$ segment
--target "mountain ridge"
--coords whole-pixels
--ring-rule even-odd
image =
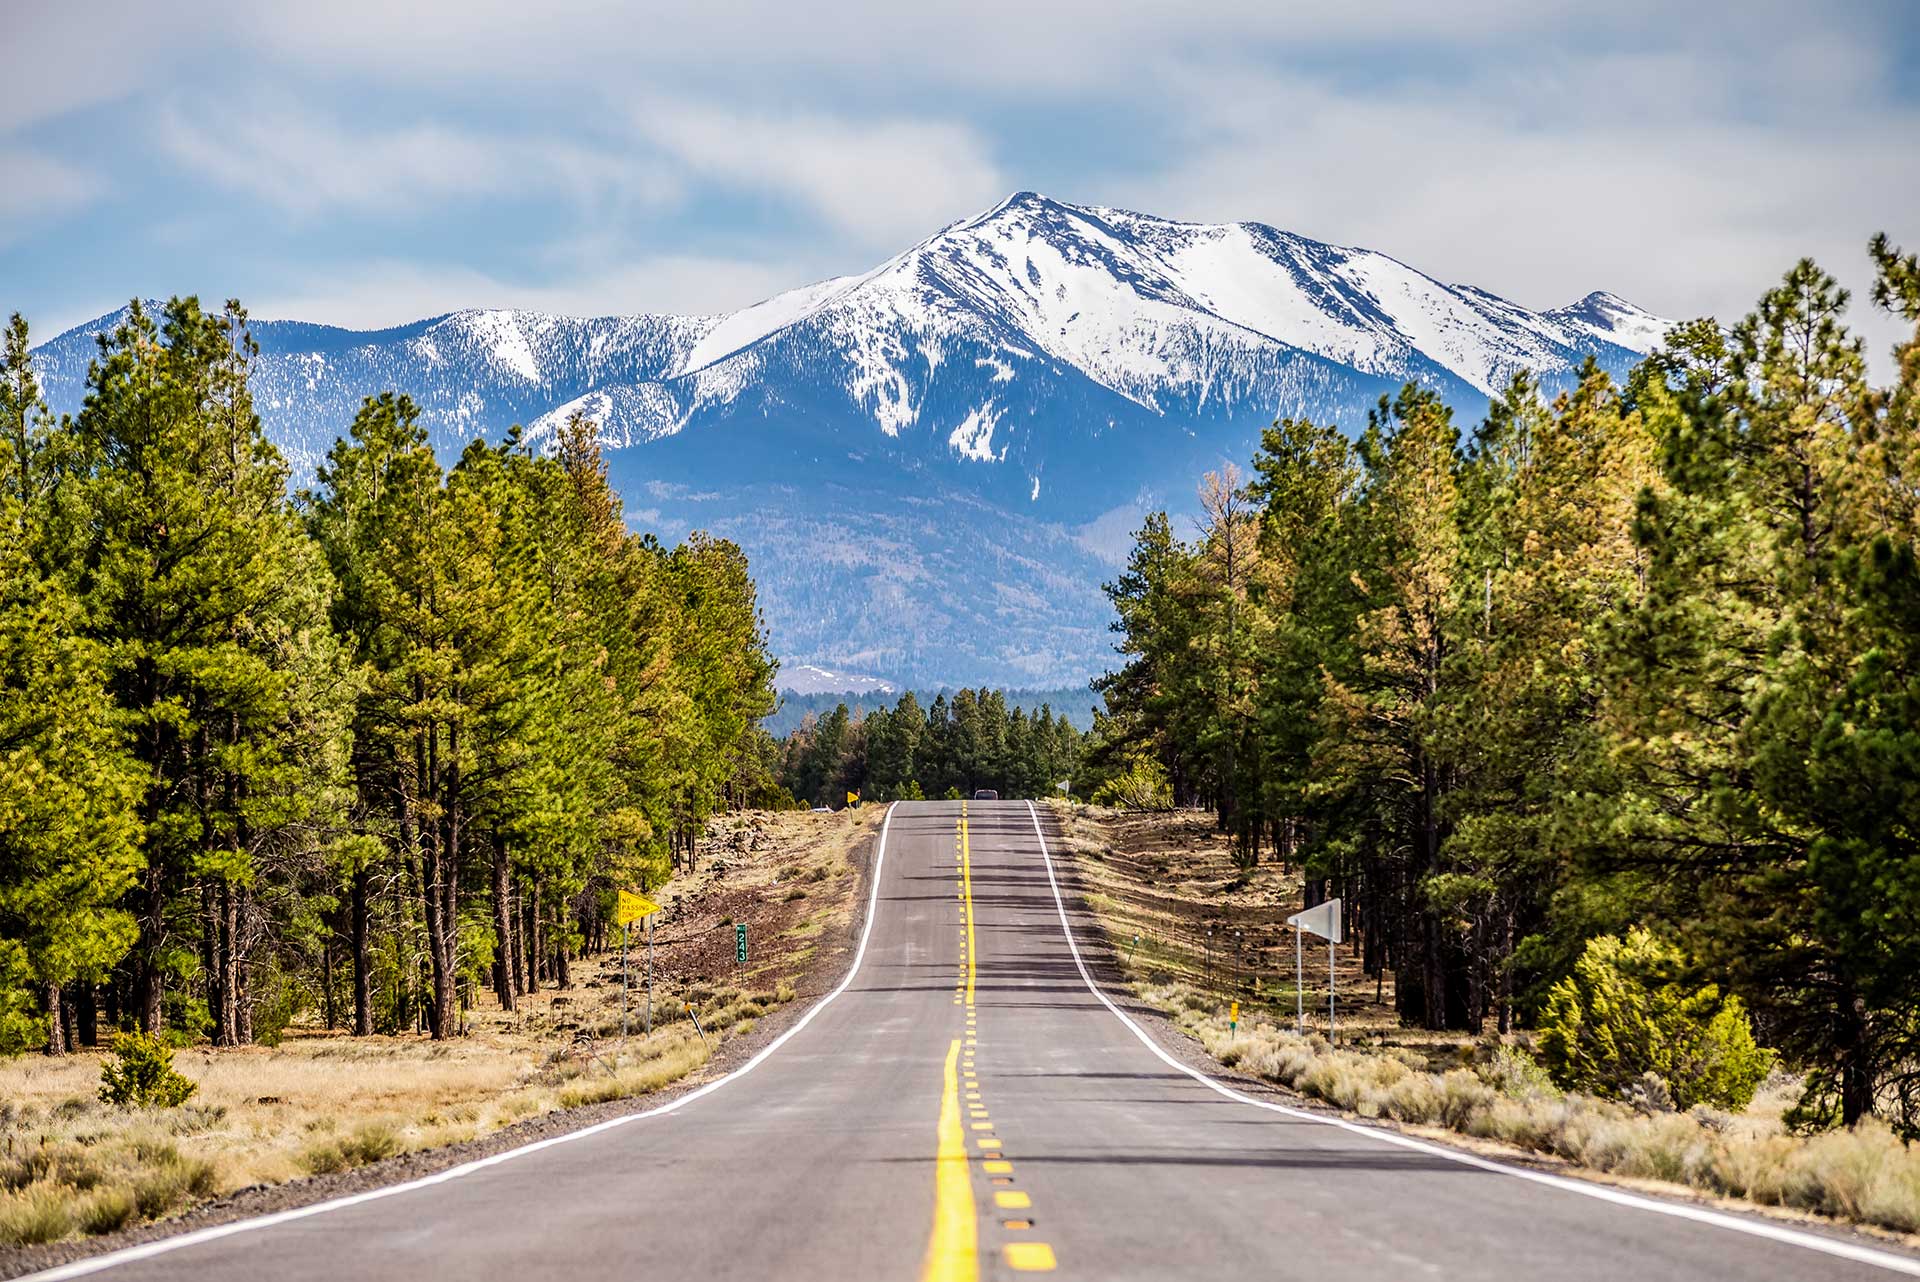
[[[1329,244],[1259,223],[1189,223],[1019,191],[860,273],[811,283],[730,313],[585,316],[474,307],[368,332],[290,320],[257,320],[256,405],[303,480],[367,395],[390,389],[412,395],[437,446],[448,452],[519,423],[536,446],[576,410],[595,418],[634,521],[671,538],[697,527],[736,538],[755,561],[777,652],[801,665],[881,674],[893,684],[1046,684],[1083,679],[1106,666],[1101,578],[1111,572],[1111,534],[1149,505],[1187,506],[1202,470],[1246,459],[1273,418],[1296,414],[1357,427],[1371,403],[1410,380],[1430,387],[1469,419],[1516,369],[1534,369],[1549,390],[1565,385],[1588,355],[1618,374],[1658,342],[1666,322],[1604,290],[1538,313],[1475,286],[1446,284],[1378,251]],[[42,343],[35,357],[54,408],[77,409],[93,342],[125,309]]]

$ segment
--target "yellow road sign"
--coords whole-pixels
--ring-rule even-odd
[[[663,907],[640,895],[622,889],[618,895],[618,903],[616,911],[616,923],[623,926],[657,912],[662,911]]]

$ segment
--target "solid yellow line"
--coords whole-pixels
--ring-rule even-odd
[[[976,1211],[960,1115],[957,1068],[959,1042],[952,1043],[945,1059],[943,1092],[938,1124],[934,1218],[923,1267],[922,1282],[974,1282],[979,1277]]]
[[[970,836],[967,823],[963,818],[961,825],[962,874],[965,909],[966,981],[965,1004],[970,1009],[975,1005],[975,960],[976,952],[974,918],[971,884]]]

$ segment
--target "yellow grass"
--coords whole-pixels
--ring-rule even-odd
[[[199,1086],[188,1105],[140,1112],[107,1106],[96,1096],[104,1052],[0,1060],[0,1247],[105,1232],[246,1186],[338,1172],[397,1154],[473,1139],[541,1114],[645,1094],[699,1072],[720,1044],[750,1032],[759,1017],[797,995],[790,979],[763,980],[773,991],[746,991],[710,983],[656,984],[655,1033],[642,1037],[638,991],[633,992],[630,1039],[620,1043],[620,962],[617,955],[575,963],[573,989],[524,997],[515,1014],[486,1006],[466,1014],[468,1035],[440,1043],[412,1036],[357,1039],[296,1026],[278,1047],[177,1050],[173,1066]],[[718,821],[699,870],[651,893],[697,920],[706,896],[721,893],[776,904],[790,888],[806,888],[803,936],[811,939],[852,911],[856,878],[850,854],[881,820],[882,808],[840,815],[782,814]],[[812,948],[755,935],[755,972],[792,966]],[[686,1001],[699,1011],[704,1041],[684,1016]]]
[[[1920,1233],[1920,1147],[1904,1144],[1881,1122],[1811,1137],[1787,1134],[1780,1117],[1800,1093],[1799,1079],[1776,1072],[1742,1114],[1637,1112],[1625,1104],[1557,1091],[1523,1047],[1459,1034],[1400,1028],[1389,1001],[1375,1003],[1372,980],[1341,978],[1341,1047],[1292,1032],[1291,951],[1273,957],[1249,994],[1247,975],[1236,993],[1221,957],[1223,933],[1244,926],[1250,935],[1300,900],[1299,878],[1267,863],[1241,876],[1206,816],[1130,814],[1056,803],[1064,852],[1074,859],[1091,908],[1135,992],[1198,1037],[1215,1059],[1360,1116],[1439,1130],[1563,1159],[1577,1166],[1621,1178],[1666,1182],[1709,1194],[1827,1216],[1901,1233]],[[1310,1022],[1324,1019],[1325,991],[1310,980],[1304,997]],[[1216,921],[1214,964],[1208,967],[1200,922]],[[1242,1002],[1238,1030],[1229,1028],[1228,1002]],[[1308,962],[1324,976],[1325,953]],[[1342,972],[1354,964],[1343,950]]]

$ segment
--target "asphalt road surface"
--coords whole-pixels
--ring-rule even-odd
[[[1238,1096],[1186,1070],[1094,991],[1072,945],[1038,821],[1026,803],[901,803],[888,818],[866,938],[847,983],[740,1071],[669,1106],[399,1187],[96,1257],[42,1277],[98,1271],[129,1280],[374,1279],[966,1279],[1036,1272],[1095,1279],[1467,1278],[1817,1280],[1920,1275],[1920,1259],[1844,1238],[1535,1174],[1369,1128]]]

